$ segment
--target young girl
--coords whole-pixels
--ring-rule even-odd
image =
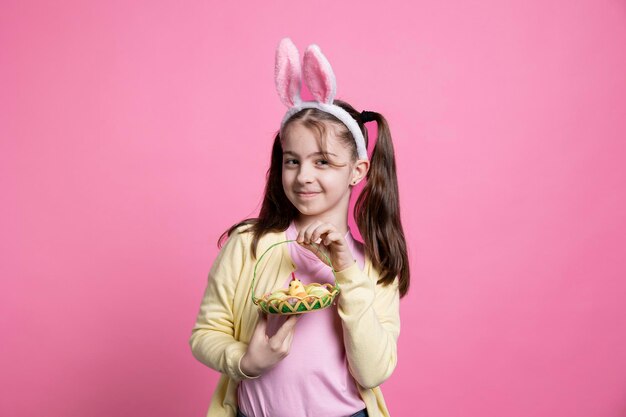
[[[270,417],[325,416],[389,416],[379,385],[392,374],[397,362],[397,340],[400,332],[399,299],[409,288],[409,267],[405,239],[400,219],[398,191],[393,147],[387,122],[380,113],[364,111],[359,113],[348,103],[334,99],[336,87],[334,75],[329,63],[316,45],[310,45],[305,52],[301,69],[298,51],[288,37],[280,42],[276,56],[276,84],[280,98],[289,108],[274,141],[263,203],[258,218],[247,219],[231,227],[220,239],[229,236],[210,270],[208,283],[190,340],[193,355],[204,364],[222,373],[208,411],[208,416]],[[252,281],[258,256],[272,245],[287,240],[297,241],[276,246],[267,252],[259,268],[255,293],[264,294],[288,286],[295,270],[301,282],[337,283],[341,290],[335,304],[325,309],[299,315],[283,316],[262,314],[251,299]],[[348,211],[352,188],[365,179],[366,183],[353,212],[365,244],[354,239],[348,227]],[[370,161],[367,154],[367,130],[363,123],[377,121],[378,136]],[[303,102],[299,97],[302,76],[316,100]],[[324,251],[330,259],[330,264],[319,250]]]

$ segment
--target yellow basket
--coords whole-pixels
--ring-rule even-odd
[[[255,297],[255,287],[257,266],[264,256],[274,247],[280,244],[296,241],[294,240],[286,240],[272,245],[260,256],[255,265],[252,286],[252,301],[263,311],[269,314],[286,315],[301,314],[324,309],[332,305],[335,299],[340,292],[340,288],[336,280],[336,274],[329,257],[321,250],[317,244],[313,243],[324,256],[330,265],[335,281],[334,285],[327,283],[322,284],[316,283],[312,283],[304,286],[307,295],[313,287],[322,287],[328,290],[328,294],[321,296],[310,294],[305,297],[290,296],[287,289],[280,289],[259,298]],[[277,299],[278,298],[270,299],[273,295],[281,294],[285,294],[285,298]]]

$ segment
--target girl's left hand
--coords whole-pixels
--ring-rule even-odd
[[[334,271],[341,271],[351,266],[356,262],[344,237],[332,223],[323,223],[319,221],[315,221],[306,227],[298,233],[297,242],[315,254],[321,261],[330,266],[326,257],[317,249],[320,248],[326,252],[331,260]],[[315,242],[317,245],[310,244]]]

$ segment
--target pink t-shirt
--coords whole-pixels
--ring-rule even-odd
[[[342,324],[335,304],[325,309],[303,315],[298,319],[289,354],[273,368],[258,378],[241,380],[238,389],[238,407],[248,417],[291,417],[295,416],[334,417],[349,416],[366,407],[358,392],[355,381],[349,371],[343,340]],[[296,267],[295,275],[305,285],[313,282],[326,283],[334,283],[334,277],[330,268],[307,249],[294,242],[288,242],[290,254]],[[363,269],[364,261],[363,245],[354,239],[348,229],[345,238],[360,268]],[[271,337],[285,320],[286,316],[268,315],[267,335]],[[295,240],[298,235],[293,221],[286,232],[287,239]],[[281,288],[287,288],[291,279],[289,274]]]

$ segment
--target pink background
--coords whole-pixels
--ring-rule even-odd
[[[221,232],[240,219],[258,213],[272,139],[285,110],[273,87],[274,50],[281,37],[290,36],[302,51],[310,43],[318,43],[333,65],[338,81],[338,95],[361,109],[380,111],[389,120],[396,149],[403,219],[410,249],[413,286],[403,301],[398,369],[382,388],[393,416],[526,416],[608,417],[626,415],[626,241],[626,143],[626,3],[622,0],[440,2],[323,1],[242,2],[93,1],[33,2],[3,0],[0,12],[0,181],[1,191],[0,416],[204,416],[219,374],[194,360],[187,344]]]

